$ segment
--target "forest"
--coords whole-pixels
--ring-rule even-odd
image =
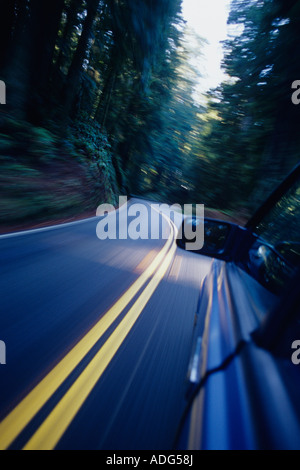
[[[192,63],[190,57],[201,56],[204,40],[189,29],[182,17],[182,0],[5,0],[1,6],[0,27],[0,79],[6,85],[6,104],[0,104],[0,223],[2,227],[95,213],[97,206],[103,202],[117,204],[119,195],[135,195],[170,203],[198,203],[233,217],[247,218],[300,159],[300,106],[293,97],[295,81],[300,80],[300,62],[298,58],[300,47],[300,0],[232,0],[228,23],[234,31],[223,44],[224,52],[223,68],[228,78],[215,89],[209,90],[201,104],[196,100],[195,90],[202,73]]]

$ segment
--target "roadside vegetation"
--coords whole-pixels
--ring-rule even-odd
[[[297,57],[300,25],[300,2],[292,0],[232,0],[229,22],[233,35],[224,44],[225,56],[223,66],[229,78],[215,90],[210,90],[200,105],[196,95],[197,86],[201,80],[201,66],[196,67],[191,59],[197,56],[200,64],[204,40],[188,28],[181,16],[181,0],[42,0],[7,0],[2,7],[0,21],[0,79],[6,83],[8,104],[0,106],[0,223],[3,227],[95,213],[97,206],[104,202],[117,204],[119,195],[135,194],[170,203],[204,203],[210,210],[220,211],[228,217],[246,219],[300,159],[300,136],[298,129],[300,107],[292,103],[292,83],[300,77],[300,64]]]

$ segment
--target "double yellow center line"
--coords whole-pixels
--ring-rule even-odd
[[[0,450],[6,449],[10,446],[74,370],[103,335],[119,316],[147,282],[149,282],[134,303],[126,315],[83,371],[24,447],[27,450],[49,450],[55,447],[69,426],[124,341],[166,273],[172,261],[176,248],[176,236],[177,230],[174,224],[165,217],[171,228],[170,235],[165,245],[150,265],[99,321],[77,344],[47,375],[16,407],[0,424]]]

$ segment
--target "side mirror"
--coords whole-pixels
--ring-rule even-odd
[[[182,224],[181,229],[178,236],[177,243],[178,246],[189,251],[195,252],[209,256],[221,257],[225,254],[228,241],[234,225],[226,222],[207,218],[203,219],[199,219],[195,217],[185,218]],[[199,229],[199,224],[203,230],[204,240],[203,246],[200,250],[191,248],[196,240],[196,234],[193,238],[193,233],[196,233],[196,229]]]

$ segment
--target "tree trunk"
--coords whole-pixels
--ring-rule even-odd
[[[95,119],[102,125],[100,126],[105,126],[105,124],[108,113],[114,86],[115,86],[116,74],[114,68],[110,67],[104,86],[101,93],[100,98],[95,116]]]
[[[82,0],[72,0],[67,11],[67,20],[64,28],[63,35],[61,42],[61,45],[58,57],[55,65],[58,73],[62,67],[66,65],[66,61],[71,49],[71,41],[73,32],[75,28],[77,15],[80,7],[83,3]]]
[[[13,5],[14,13],[12,35],[8,41],[9,45],[9,51],[2,57],[4,61],[1,71],[7,86],[7,101],[6,110],[17,118],[23,120],[26,116],[26,111],[30,78],[29,77],[29,68],[28,64],[30,55],[29,17],[26,3],[22,0],[16,0]],[[5,21],[5,16],[2,20]]]
[[[31,0],[31,26],[32,48],[30,64],[31,77],[30,78],[30,84],[31,98],[29,104],[29,118],[33,121],[39,121],[41,116],[41,108],[43,107],[48,96],[49,80],[53,63],[53,58],[64,5],[64,0],[36,0]]]
[[[67,78],[67,82],[64,88],[63,95],[64,112],[66,117],[70,116],[72,112],[72,108],[80,82],[80,77],[84,60],[86,57],[89,41],[91,37],[99,3],[100,0],[88,0],[87,7],[87,15],[83,27],[82,33],[70,67]]]

